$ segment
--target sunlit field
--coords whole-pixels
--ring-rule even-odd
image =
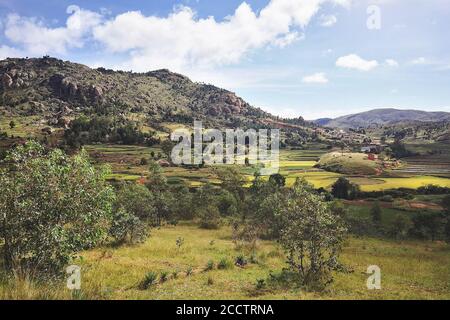
[[[270,273],[280,271],[285,265],[285,257],[283,251],[274,241],[259,241],[254,251],[247,247],[237,247],[232,241],[230,229],[225,226],[218,230],[203,230],[190,223],[182,223],[176,226],[166,226],[152,232],[152,236],[142,245],[116,247],[104,247],[81,253],[77,262],[82,268],[82,290],[75,295],[64,289],[65,282],[51,284],[30,284],[23,281],[13,285],[4,279],[0,287],[0,298],[20,298],[107,299],[450,299],[450,254],[449,247],[441,243],[418,242],[410,241],[400,242],[367,238],[351,238],[346,241],[342,257],[343,263],[350,269],[350,273],[336,273],[334,282],[326,291],[319,293],[304,292],[294,284],[281,288],[256,289],[257,279],[268,279]],[[382,272],[382,290],[368,290],[366,286],[367,275],[366,270],[369,265],[378,265]],[[148,272],[153,272],[158,276],[154,284],[144,291],[138,287]],[[234,265],[235,258],[243,254],[250,262],[243,268]],[[184,240],[182,247],[177,247],[176,241],[179,237]],[[215,264],[212,270],[206,270],[209,260]],[[222,270],[218,266],[222,260],[227,262]],[[161,280],[163,273],[168,279]]]

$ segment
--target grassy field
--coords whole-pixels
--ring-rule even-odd
[[[248,249],[237,248],[232,241],[230,228],[224,226],[219,230],[203,230],[190,223],[186,223],[173,227],[165,227],[153,231],[152,236],[144,244],[117,248],[105,247],[81,253],[83,258],[76,262],[82,269],[82,290],[74,298],[97,299],[450,299],[450,248],[442,243],[412,242],[398,242],[365,238],[350,238],[346,243],[341,260],[354,271],[352,273],[335,273],[335,281],[325,292],[319,293],[304,292],[294,285],[283,288],[268,288],[264,290],[256,290],[255,285],[257,279],[266,279],[270,272],[280,271],[285,265],[285,256],[277,244],[270,241],[260,241],[254,253],[254,261],[242,269],[233,265],[234,258],[241,253],[249,257],[251,253]],[[26,281],[13,286],[3,281],[0,285],[0,299],[11,297],[34,298],[72,298],[70,292],[64,288],[64,283],[31,286]],[[382,290],[371,291],[366,288],[367,275],[366,270],[369,265],[379,265],[382,273]],[[148,272],[162,273],[167,272],[169,278],[164,282],[159,281],[146,290],[139,289],[139,284]],[[226,259],[232,265],[226,269],[205,271],[205,267],[210,259],[216,264],[222,259]],[[178,249],[175,242],[178,237],[184,238],[184,244]],[[192,269],[192,275],[186,275],[187,269]],[[177,278],[173,277],[173,272],[177,272]]]
[[[410,188],[415,189],[429,184],[433,184],[445,187],[450,187],[450,179],[445,177],[432,176],[425,173],[406,175],[402,177],[389,177],[367,174],[341,174],[314,168],[319,158],[324,155],[325,151],[321,149],[308,149],[304,150],[282,150],[280,154],[280,173],[287,177],[287,185],[292,185],[297,177],[303,177],[317,188],[323,187],[329,189],[334,182],[341,176],[346,176],[354,183],[360,185],[363,191],[378,191],[399,188]],[[108,178],[118,180],[136,180],[148,174],[148,169],[146,165],[141,165],[139,161],[143,158],[149,159],[152,151],[157,154],[162,152],[158,147],[147,147],[116,145],[90,145],[85,148],[95,160],[101,163],[107,163],[111,165],[113,174]],[[220,184],[211,167],[207,167],[199,169],[191,169],[180,167],[169,167],[164,169],[164,173],[172,183],[184,183],[191,186],[200,186],[208,182]],[[377,167],[377,163],[366,159],[368,155],[362,154],[343,154],[337,153],[340,162],[345,162],[351,155],[353,163],[371,167],[370,171]],[[251,181],[255,168],[242,166],[242,172]]]

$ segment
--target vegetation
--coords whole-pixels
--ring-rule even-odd
[[[46,151],[37,143],[29,142],[9,152],[4,161],[7,167],[0,172],[0,182],[2,189],[0,196],[0,235],[3,240],[3,248],[4,262],[6,269],[24,277],[29,276],[51,277],[60,274],[78,251],[93,247],[105,239],[115,194],[112,189],[105,181],[107,169],[97,170],[90,164],[86,153],[82,152],[74,157],[67,157],[61,150]]]
[[[300,284],[309,288],[318,289],[322,289],[332,281],[331,271],[342,270],[342,267],[338,260],[340,251],[346,234],[346,229],[340,216],[334,214],[318,195],[311,193],[309,186],[299,181],[294,186],[287,194],[282,206],[278,209],[283,221],[281,233],[280,242],[287,253],[289,269],[299,275]]]

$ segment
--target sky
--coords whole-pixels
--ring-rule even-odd
[[[187,75],[194,81],[208,83],[233,91],[254,106],[284,117],[302,116],[306,119],[333,117],[379,108],[417,109],[432,111],[450,111],[450,0],[246,0],[215,1],[211,0],[89,0],[0,0],[0,60],[9,57],[37,57],[48,55],[90,66],[142,72],[164,68]]]

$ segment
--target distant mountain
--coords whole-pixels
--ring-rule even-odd
[[[313,120],[312,122],[317,125],[324,126],[328,124],[328,123],[334,119],[330,118],[321,118],[319,119]]]
[[[323,126],[341,128],[348,128],[367,127],[375,125],[391,125],[403,123],[422,122],[429,122],[450,121],[450,113],[446,112],[430,112],[415,110],[401,110],[388,108],[386,109],[377,109],[361,113],[344,116],[326,121],[326,119],[320,119],[315,122]]]

